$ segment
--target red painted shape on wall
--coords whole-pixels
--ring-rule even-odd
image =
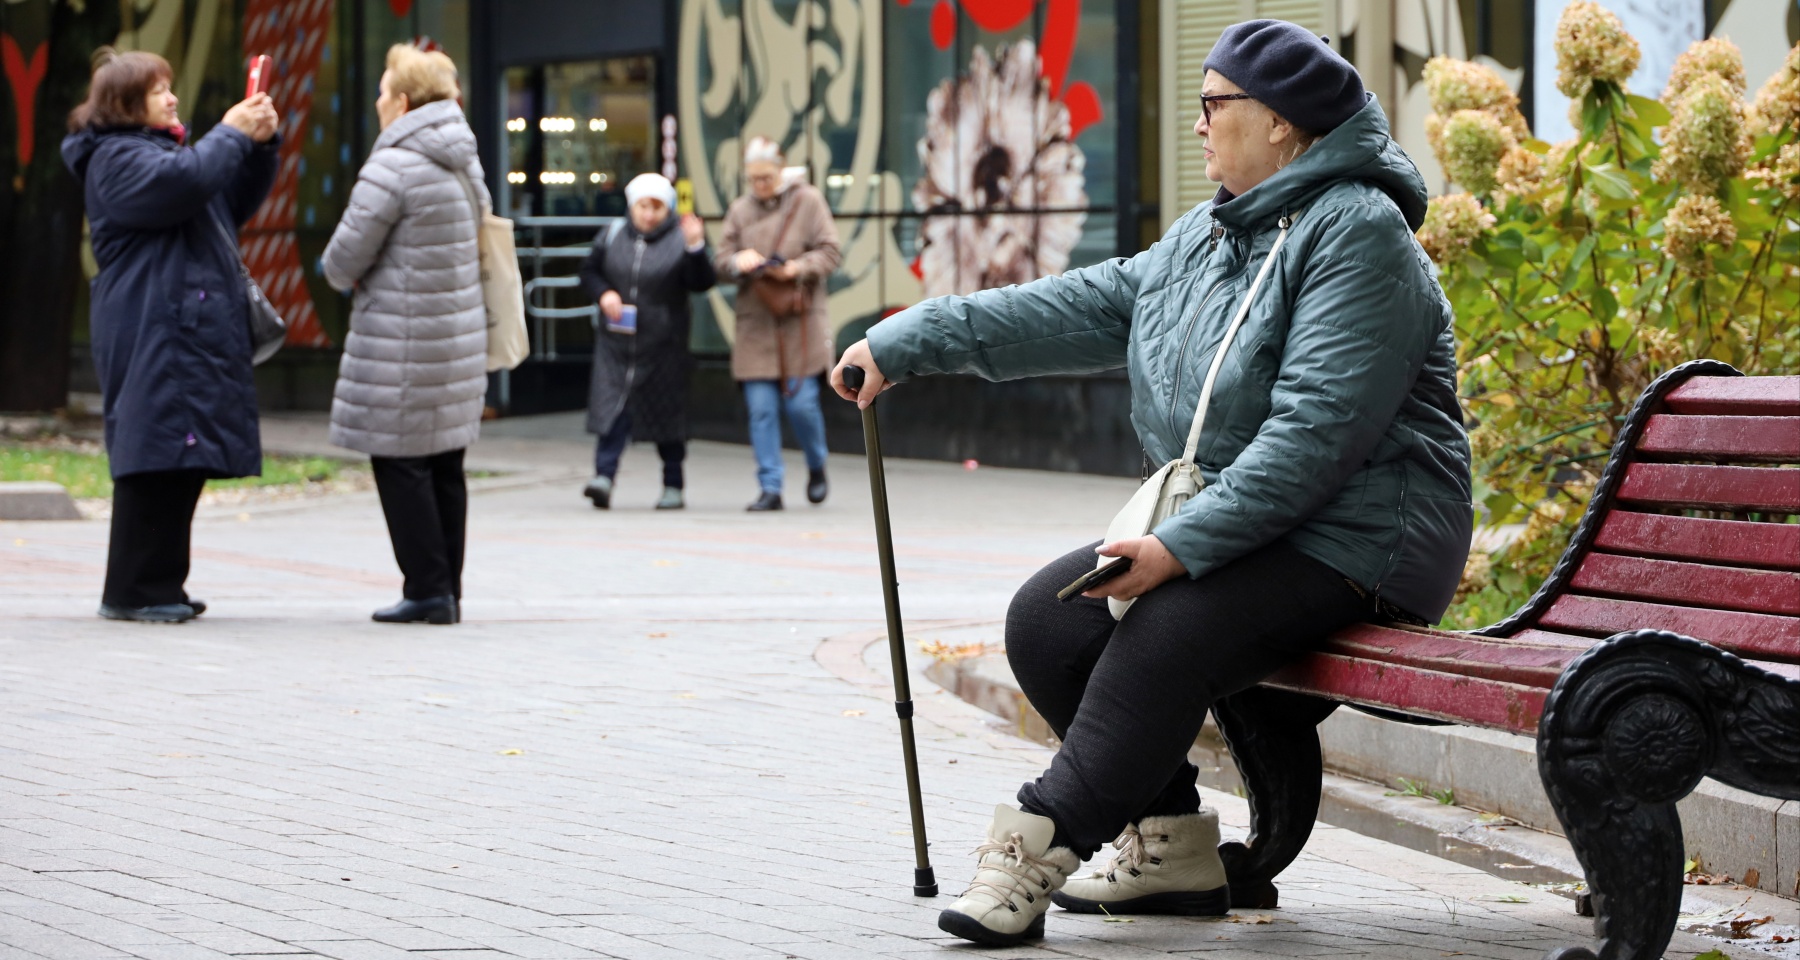
[[[955,40],[956,22],[955,9],[950,0],[937,0],[932,12],[930,26],[933,43],[940,50],[949,49]]]
[[[1079,33],[1080,0],[1049,0],[1040,43],[1041,72],[1049,83],[1049,94],[1052,99],[1061,98],[1065,81]]]
[[[1002,32],[1010,30],[1025,22],[1031,15],[1038,0],[964,0],[963,6],[973,21],[980,27],[991,32]]]
[[[271,194],[243,231],[242,246],[245,260],[259,284],[288,323],[288,345],[321,348],[332,345],[319,323],[300,261],[295,232],[300,160],[312,102],[314,81],[332,25],[335,0],[245,0],[243,48],[248,55],[270,54],[277,70],[270,92],[281,118],[278,174]]]
[[[407,16],[411,9],[413,4],[413,0],[388,0],[390,8],[396,17],[403,17]]]
[[[35,150],[35,100],[37,91],[47,72],[48,62],[47,42],[40,42],[28,59],[24,56],[16,40],[9,34],[0,34],[0,62],[13,95],[17,119],[17,148],[18,166],[22,171],[30,162]]]
[[[1085,128],[1103,118],[1103,109],[1096,91],[1084,80],[1070,86],[1064,97],[1064,101],[1070,113],[1071,139],[1078,137]]]

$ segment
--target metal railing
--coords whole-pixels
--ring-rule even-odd
[[[591,243],[546,247],[545,233],[587,232],[591,237],[624,218],[617,217],[546,217],[518,217],[514,221],[516,234],[527,242],[517,248],[522,274],[525,278],[524,293],[526,315],[531,325],[531,360],[556,360],[558,355],[558,327],[560,322],[573,319],[585,320],[590,327],[598,327],[599,312],[597,304],[591,303],[573,307],[538,302],[537,292],[579,288],[579,277],[562,271],[547,274],[546,267],[551,261],[584,259],[591,253]],[[552,291],[546,298],[555,298]]]

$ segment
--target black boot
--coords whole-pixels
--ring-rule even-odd
[[[421,600],[405,599],[392,606],[372,613],[373,621],[388,623],[426,623],[440,625],[460,623],[460,612],[458,600],[453,594]]]
[[[829,486],[824,468],[810,471],[807,489],[807,497],[810,503],[817,504],[824,502],[828,495]]]
[[[746,509],[751,512],[774,511],[783,510],[782,496],[777,492],[763,491],[756,500],[747,505]]]

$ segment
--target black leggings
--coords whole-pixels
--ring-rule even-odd
[[[1022,786],[1017,797],[1024,810],[1056,821],[1057,843],[1086,858],[1143,816],[1191,814],[1200,808],[1195,769],[1186,758],[1213,702],[1259,683],[1282,666],[1319,647],[1329,633],[1374,616],[1376,606],[1338,572],[1282,543],[1275,543],[1196,580],[1181,576],[1141,596],[1123,621],[1114,622],[1104,600],[1057,601],[1055,592],[1095,565],[1094,545],[1078,549],[1040,570],[1017,593],[1009,609],[1005,635],[1008,660],[1022,690],[1063,742],[1050,767],[1041,777]]]

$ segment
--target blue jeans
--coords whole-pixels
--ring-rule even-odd
[[[819,390],[817,377],[803,377],[787,380],[793,395],[784,397],[780,380],[747,380],[743,384],[749,415],[751,441],[757,465],[757,479],[761,490],[778,494],[782,492],[784,476],[780,414],[784,411],[795,438],[803,451],[810,471],[823,470],[827,454],[824,423],[819,404]]]

